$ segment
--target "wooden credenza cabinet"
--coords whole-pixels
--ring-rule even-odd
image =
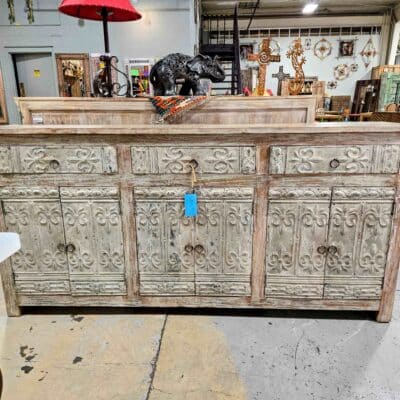
[[[379,321],[390,321],[400,256],[399,235],[399,196],[400,128],[396,124],[374,123],[255,126],[138,126],[133,128],[112,126],[11,126],[0,128],[0,229],[21,233],[22,250],[2,264],[1,271],[9,315],[18,315],[23,306],[119,306],[218,307],[365,310],[377,311]],[[191,190],[191,164],[195,166],[197,181],[194,189],[198,195],[198,217],[185,218],[183,196]]]

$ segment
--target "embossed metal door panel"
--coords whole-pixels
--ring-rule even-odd
[[[37,174],[41,173],[52,174],[88,174],[93,173],[104,174],[117,172],[117,161],[115,148],[108,146],[103,147],[97,146],[72,146],[56,145],[52,146],[22,146],[0,147],[0,173],[16,173]]]
[[[326,242],[328,227],[331,189],[318,187],[278,187],[270,189],[269,194],[267,229],[266,276],[266,297],[309,298],[323,298],[325,263],[324,247]]]
[[[134,191],[136,223],[136,234],[139,272],[140,276],[140,294],[158,296],[182,296],[195,294],[194,269],[194,256],[193,233],[194,219],[184,217],[183,197],[187,189],[175,187],[136,187]]]
[[[124,258],[122,229],[119,198],[119,189],[112,187],[102,187],[92,188],[62,187],[60,191],[63,217],[65,230],[66,246],[70,275],[72,295],[126,295],[125,263]]]
[[[231,189],[219,188],[204,189],[199,190],[199,214],[195,219],[195,231],[194,248],[195,264],[196,294],[204,296],[247,296],[251,295],[250,279],[252,260],[253,208],[253,188],[235,188]]]
[[[374,173],[397,173],[399,170],[400,146],[396,145],[350,145],[348,146],[274,146],[271,148],[270,169],[270,173],[275,174],[305,174],[328,173],[347,173],[351,174]]]
[[[220,146],[216,147],[206,146],[142,146],[131,148],[133,174],[189,174],[191,171],[190,161],[195,161],[196,165],[196,172],[201,173],[224,174],[248,174],[255,173],[256,157],[255,147],[235,146]]]
[[[41,295],[58,294],[70,294],[67,257],[65,251],[65,246],[61,207],[58,188],[0,188],[0,197],[6,225],[8,231],[20,233],[21,239],[21,250],[10,258],[15,280],[16,292],[23,294]]]
[[[392,223],[392,212],[395,190],[389,187],[335,187],[333,191],[331,213],[329,227],[327,261],[324,298],[371,299],[380,298]]]

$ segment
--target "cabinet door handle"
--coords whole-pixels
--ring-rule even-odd
[[[194,249],[192,245],[188,244],[184,247],[185,252],[189,253],[193,252]]]
[[[65,252],[66,250],[66,246],[63,244],[61,243],[57,245],[57,250],[60,252]]]
[[[60,166],[60,164],[58,160],[54,159],[55,160],[51,160],[50,163],[49,162],[51,168],[54,169],[58,169]]]
[[[196,253],[200,254],[202,254],[200,255],[205,254],[205,250],[203,246],[199,244],[197,245],[196,245],[194,249]]]
[[[328,249],[328,253],[332,255],[334,255],[338,252],[338,248],[335,246],[329,246]]]
[[[70,253],[74,252],[76,249],[76,247],[72,244],[67,244],[66,247],[66,251]]]
[[[317,248],[317,252],[322,255],[327,253],[327,247],[325,246],[320,246]]]
[[[339,167],[340,163],[341,162],[337,159],[333,159],[329,162],[331,163],[329,164],[331,168],[335,169]]]

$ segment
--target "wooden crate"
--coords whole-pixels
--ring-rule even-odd
[[[381,66],[373,67],[371,77],[372,80],[376,79],[380,79],[381,75],[384,73],[389,72],[400,73],[400,65],[383,65]]]

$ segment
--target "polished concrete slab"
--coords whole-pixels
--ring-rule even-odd
[[[22,314],[20,318],[6,318],[2,299],[0,305],[0,364],[4,377],[3,400],[187,400],[387,400],[400,400],[400,301],[397,295],[394,319],[390,324],[377,324],[368,313],[253,312],[247,311],[224,313],[219,311],[203,312],[197,310],[181,312],[164,310],[158,313],[113,310],[109,313],[80,310],[62,313],[58,310]]]

